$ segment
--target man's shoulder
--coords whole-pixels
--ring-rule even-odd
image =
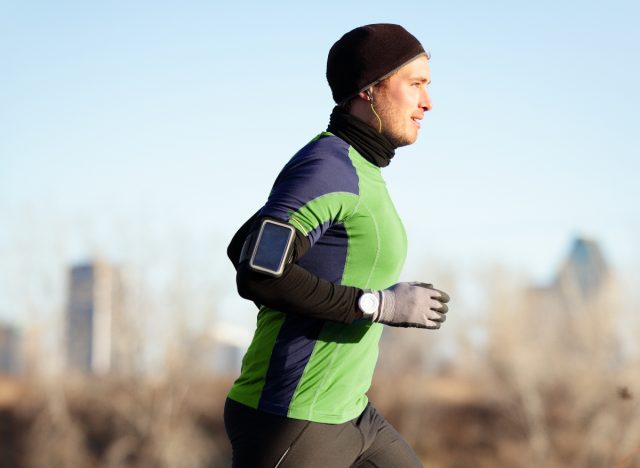
[[[292,159],[299,160],[314,160],[312,159],[323,160],[348,159],[350,145],[343,140],[328,132],[322,132],[305,145],[296,153]]]
[[[295,154],[282,170],[276,182],[276,186],[285,181],[297,185],[302,184],[316,187],[318,193],[330,191],[344,191],[358,194],[358,177],[357,172],[349,156],[350,145],[343,140],[327,132],[323,132],[308,143]]]
[[[287,170],[303,167],[324,167],[328,170],[343,171],[354,171],[353,165],[349,155],[350,145],[338,137],[328,132],[323,132],[318,135],[298,151],[290,160],[284,169]]]

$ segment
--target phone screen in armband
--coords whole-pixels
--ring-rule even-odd
[[[268,219],[263,221],[250,261],[251,268],[274,276],[280,276],[283,271],[292,246],[295,233],[295,229],[290,225],[273,221]]]

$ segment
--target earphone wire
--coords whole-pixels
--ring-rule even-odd
[[[373,103],[372,88],[369,88],[366,92],[370,102],[370,104],[372,111],[377,119],[379,124],[379,128],[378,130],[381,135],[382,133],[382,122],[380,117],[376,111],[373,106]]]
[[[371,102],[371,108],[373,112],[379,123],[379,128],[378,130],[381,135],[382,133],[382,122],[380,117],[373,107],[373,102]]]

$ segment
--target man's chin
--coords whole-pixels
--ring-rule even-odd
[[[410,145],[416,142],[418,137],[418,132],[408,135],[387,135],[387,138],[397,147],[401,147]]]

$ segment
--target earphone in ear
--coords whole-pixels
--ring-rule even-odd
[[[366,93],[368,97],[368,100],[372,102],[373,104],[373,98],[372,93],[370,88],[366,90]]]

